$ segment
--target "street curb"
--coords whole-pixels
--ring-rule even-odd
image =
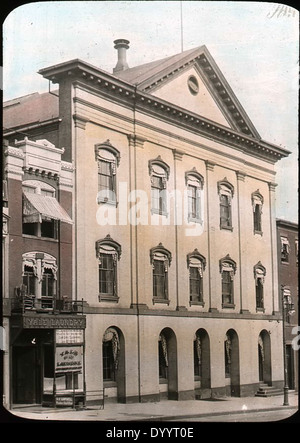
[[[258,409],[240,410],[214,412],[210,412],[198,414],[181,415],[167,416],[163,416],[143,419],[137,418],[139,419],[125,420],[128,421],[163,421],[171,419],[174,420],[179,419],[190,418],[194,418],[218,416],[230,415],[243,414],[252,413],[265,412],[269,412],[277,410],[294,410],[296,413],[299,409],[294,406],[278,406],[278,407]]]

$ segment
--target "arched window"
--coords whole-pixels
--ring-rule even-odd
[[[201,255],[196,248],[193,252],[187,255],[187,264],[189,271],[189,287],[190,305],[195,304],[200,304],[204,307],[203,292],[203,273],[205,269],[206,261],[205,257]]]
[[[96,255],[99,261],[98,267],[99,271],[99,301],[118,301],[119,299],[118,295],[117,274],[117,263],[120,258],[121,254],[121,248],[120,244],[116,242],[108,235],[105,238],[96,242]]]
[[[234,308],[234,277],[236,270],[236,265],[235,261],[231,259],[229,255],[226,256],[219,261],[220,270],[222,279],[222,308]]]
[[[159,337],[158,346],[158,350],[159,370],[159,376],[160,380],[167,379],[168,377],[167,371],[168,365],[168,358],[167,341],[165,336],[162,332]]]
[[[56,264],[56,259],[49,254],[38,252],[29,252],[22,255],[23,263],[23,270],[22,274],[23,282],[23,291],[25,299],[25,306],[28,308],[52,309],[54,306],[54,301],[56,296],[57,284],[57,272],[58,268]]]
[[[258,262],[254,267],[255,288],[256,296],[256,310],[264,310],[264,283],[265,279],[266,271],[265,267],[260,263],[262,262]]]
[[[167,202],[167,191],[166,193],[167,186],[167,182],[169,177],[170,169],[168,165],[159,156],[155,159],[149,161],[148,165],[149,169],[149,173],[151,181],[151,213],[153,214],[168,215]]]
[[[199,223],[203,223],[202,214],[203,186],[204,180],[201,174],[198,173],[194,167],[193,170],[186,172],[185,177],[186,184],[187,188],[188,202],[188,221]]]
[[[262,234],[262,209],[264,200],[262,195],[260,194],[259,189],[251,194],[252,205],[253,211],[253,219],[254,233],[261,234]]]
[[[116,193],[116,172],[120,162],[120,154],[118,150],[111,144],[109,140],[107,140],[103,143],[95,145],[95,156],[97,161],[98,167],[98,192],[97,199],[98,203],[104,202],[107,203],[116,204],[117,200]]]
[[[157,247],[152,248],[150,251],[150,260],[152,265],[153,273],[153,303],[165,303],[169,304],[168,285],[168,270],[171,263],[172,257],[170,252],[160,243]]]
[[[232,213],[231,206],[232,200],[234,193],[234,188],[232,184],[228,181],[226,177],[223,180],[218,182],[218,191],[220,202],[220,228],[223,229],[233,230],[232,223]]]
[[[105,332],[103,339],[103,381],[116,381],[116,373],[118,369],[119,362],[120,348],[120,342],[119,335],[116,329],[110,326]]]

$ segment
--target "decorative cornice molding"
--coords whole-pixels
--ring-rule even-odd
[[[128,134],[127,137],[129,142],[129,146],[136,146],[140,148],[144,148],[144,144],[147,140],[147,138],[134,134]]]
[[[214,171],[215,163],[212,162],[208,160],[206,160],[205,162],[206,166],[206,169],[209,171]]]
[[[23,159],[25,158],[25,154],[23,152],[20,148],[8,146],[4,152],[4,155],[7,156],[11,156],[17,158]]]
[[[268,183],[269,189],[270,191],[275,192],[277,185],[277,183],[271,182]]]
[[[245,178],[247,174],[244,172],[240,171],[236,171],[237,180],[239,180],[243,182],[245,181]]]
[[[75,123],[75,127],[78,128],[85,130],[86,129],[86,125],[90,120],[86,117],[82,116],[78,114],[74,114],[73,117]]]
[[[290,152],[280,147],[264,141],[258,137],[250,134],[243,133],[242,128],[238,130],[231,129],[172,104],[141,90],[137,90],[135,86],[114,77],[97,68],[79,60],[75,60],[58,65],[54,67],[41,70],[40,73],[55,83],[59,83],[60,79],[70,75],[72,82],[80,80],[86,85],[98,90],[101,95],[108,97],[115,102],[120,103],[130,108],[134,108],[155,116],[160,115],[163,119],[168,121],[187,130],[192,129],[203,136],[217,141],[221,141],[233,147],[245,152],[273,163],[284,157],[288,156]],[[76,114],[78,121],[77,123],[83,130],[88,119],[80,117]],[[227,94],[231,93],[229,85],[226,84],[226,89],[224,95],[224,101],[228,99]],[[228,103],[229,108],[233,106],[232,111],[237,112],[234,108],[237,105]],[[204,59],[200,62],[204,64],[204,69],[210,67],[205,65],[206,61]],[[217,89],[220,82],[216,81],[216,87]],[[222,97],[222,87],[219,93]]]
[[[171,150],[173,151],[173,155],[175,160],[183,161],[182,160],[182,158],[184,154],[184,152],[176,149]]]

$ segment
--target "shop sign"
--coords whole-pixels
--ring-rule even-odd
[[[56,373],[67,372],[80,372],[82,369],[82,346],[60,346],[56,348],[56,363],[55,367]]]
[[[59,329],[75,329],[73,328],[84,329],[86,326],[86,318],[82,316],[74,317],[64,317],[58,316],[60,317],[50,316],[37,316],[39,315],[30,316],[24,315],[23,320],[23,328]]]
[[[63,396],[65,397],[60,396],[56,396],[56,405],[67,406],[73,406],[73,400],[71,396]]]
[[[56,329],[56,343],[59,344],[68,344],[83,343],[84,339],[83,334],[83,330],[81,329]]]

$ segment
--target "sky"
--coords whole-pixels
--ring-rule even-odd
[[[36,72],[40,69],[75,58],[81,59],[110,73],[116,64],[116,51],[113,46],[113,40],[124,37],[130,41],[130,47],[127,53],[127,60],[130,67],[149,62],[179,53],[183,50],[205,45],[211,54],[259,133],[262,139],[288,149],[292,154],[276,164],[276,217],[298,223],[298,126],[299,12],[288,4],[264,2],[210,1],[55,1],[26,3],[12,10],[2,24],[3,54],[3,95],[4,101],[34,92],[48,92],[48,81]]]

